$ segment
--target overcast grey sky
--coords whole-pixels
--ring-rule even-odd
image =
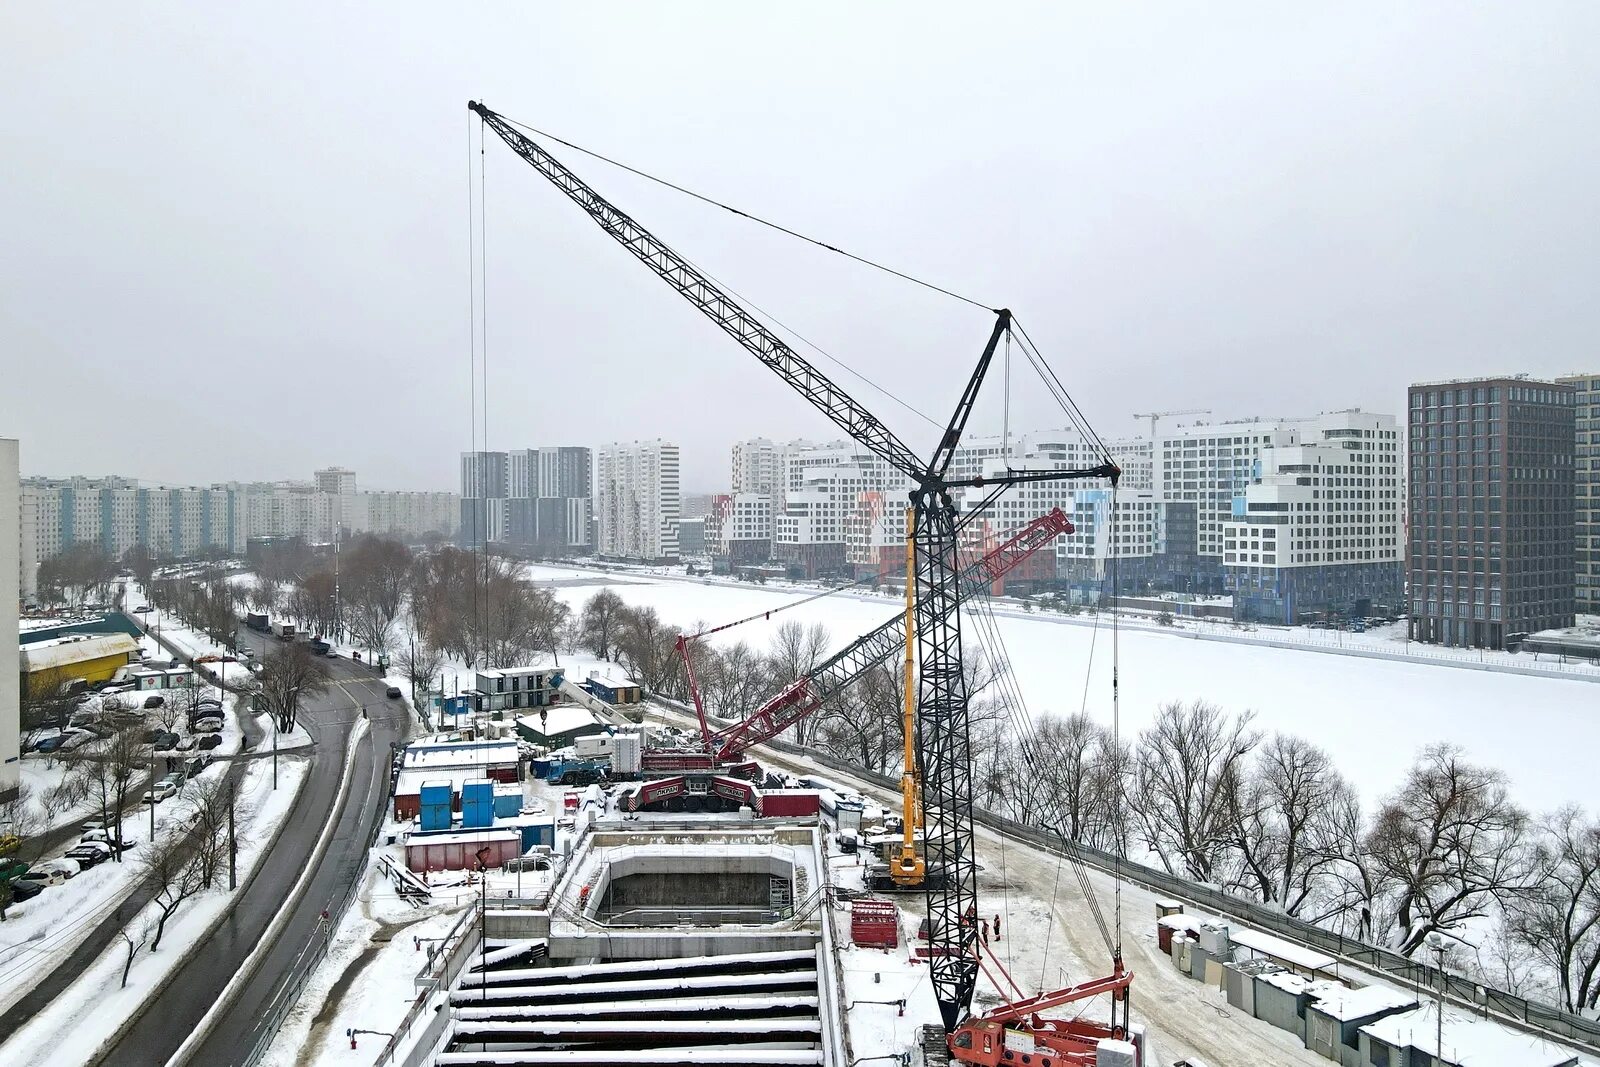
[[[1600,248],[1600,6],[1590,3],[1298,5],[830,5],[792,5],[7,4],[0,8],[0,101],[6,150],[0,185],[0,436],[21,436],[25,473],[117,473],[178,482],[307,476],[315,465],[346,463],[371,487],[455,488],[457,453],[468,446],[467,99],[1016,312],[1102,434],[1131,433],[1135,410],[1210,407],[1222,416],[1296,414],[1352,405],[1397,413],[1410,380],[1490,372],[1599,370],[1596,248]],[[744,436],[832,436],[820,417],[643,269],[491,134],[487,155],[488,444],[495,449],[661,436],[682,444],[688,491],[724,485],[729,443]],[[943,419],[991,325],[987,314],[911,288],[558,150],[601,191],[740,293],[933,417]],[[934,429],[840,374],[917,449],[932,446]],[[1012,425],[1060,422],[1018,374]],[[997,427],[998,390],[976,422]]]

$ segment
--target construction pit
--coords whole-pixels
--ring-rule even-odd
[[[559,1063],[581,1067],[615,1064],[844,1064],[839,979],[828,920],[823,832],[814,820],[768,820],[739,826],[704,817],[669,815],[640,819],[598,818],[580,835],[542,906],[488,904],[482,915],[461,923],[436,958],[433,1017],[417,1019],[396,1063],[466,1065]]]

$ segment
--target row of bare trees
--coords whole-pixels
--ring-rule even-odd
[[[1288,914],[1413,956],[1436,933],[1453,942],[1457,961],[1514,990],[1544,985],[1570,1011],[1600,1008],[1600,823],[1572,807],[1537,818],[1515,804],[1502,771],[1466,760],[1459,748],[1442,742],[1421,751],[1396,787],[1369,813],[1357,791],[1324,750],[1297,736],[1257,730],[1250,714],[1230,715],[1205,702],[1167,704],[1140,735],[1119,745],[1105,726],[1085,715],[1041,718],[1027,743],[1011,727],[978,722],[979,802],[1034,825],[1054,827],[1065,836],[1267,904]]]

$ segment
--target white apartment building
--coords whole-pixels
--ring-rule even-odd
[[[680,452],[678,445],[659,440],[608,445],[596,451],[594,483],[598,554],[604,557],[647,560],[673,559],[678,558],[677,527],[681,514]]]
[[[1221,564],[1224,588],[1233,593],[1238,617],[1290,622],[1321,610],[1353,610],[1362,602],[1397,608],[1402,597],[1404,496],[1400,436],[1395,417],[1347,409],[1301,419],[1185,427],[1163,432],[1156,464],[1158,481],[1166,498],[1196,503],[1196,549],[1202,565]]]
[[[0,535],[0,801],[12,800],[18,793],[20,777],[20,721],[19,608],[22,562],[20,538]],[[19,456],[19,442],[14,439],[0,439],[0,531],[23,530]]]
[[[364,491],[333,493],[305,483],[232,483],[202,487],[144,487],[125,477],[94,479],[79,476],[65,479],[29,478],[22,485],[20,532],[23,595],[34,596],[37,564],[78,543],[92,543],[113,558],[140,544],[157,556],[191,556],[213,548],[241,555],[249,538],[259,536],[299,536],[314,542],[332,541],[338,529],[348,534],[369,532],[414,538],[437,531],[448,536],[456,528],[457,497],[449,493]]]
[[[795,441],[783,449],[782,500],[774,505],[773,557],[798,569],[808,577],[848,572],[855,563],[876,566],[879,548],[892,543],[904,544],[904,507],[898,503],[907,499],[912,482],[859,444],[840,442],[823,445]]]
[[[784,474],[783,467],[784,448],[764,437],[735,443],[731,450],[730,465],[730,489],[733,494],[750,493],[774,497],[778,494]]]

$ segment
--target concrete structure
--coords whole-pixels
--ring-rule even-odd
[[[599,450],[595,461],[596,553],[605,558],[657,561],[676,560],[679,556],[677,529],[681,514],[680,458],[678,446],[661,440],[609,445]]]
[[[20,776],[20,726],[19,602],[24,585],[22,539],[28,532],[24,524],[19,464],[20,446],[16,439],[0,438],[0,802],[8,801],[17,795]],[[19,530],[19,537],[13,538],[9,532]]]
[[[1555,380],[1575,388],[1575,459],[1574,470],[1575,492],[1575,573],[1574,608],[1576,613],[1600,615],[1600,371],[1590,374],[1561,377]]]
[[[1463,647],[1502,648],[1522,634],[1574,625],[1575,388],[1510,376],[1413,385],[1408,392],[1410,476],[1409,537],[1409,622],[1411,639]]]

